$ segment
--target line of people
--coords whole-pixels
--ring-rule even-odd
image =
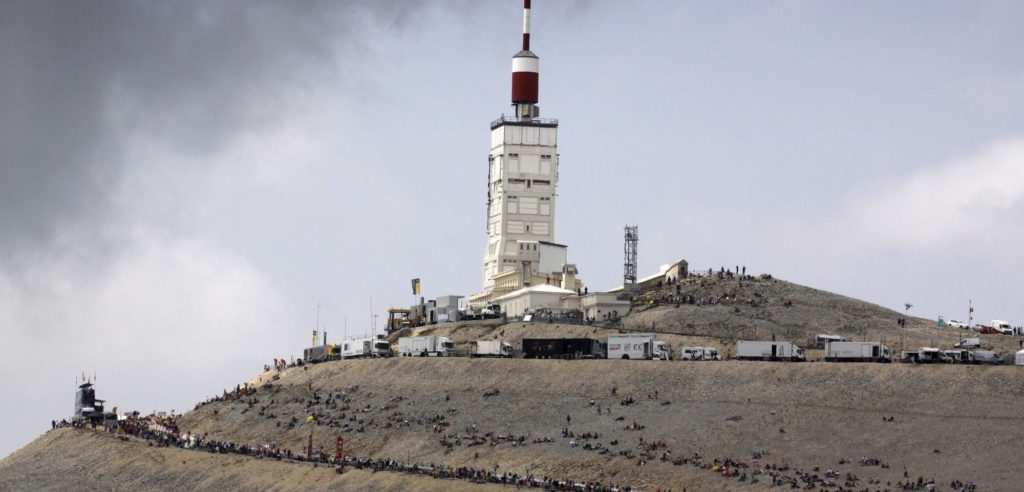
[[[498,472],[498,466],[488,470],[463,466],[457,467],[442,464],[406,462],[385,458],[374,458],[351,456],[340,457],[316,449],[309,457],[302,453],[294,453],[289,449],[282,450],[271,444],[256,447],[227,441],[217,441],[192,433],[179,433],[176,417],[152,415],[143,417],[135,413],[125,419],[102,424],[111,435],[130,436],[164,447],[171,447],[220,454],[233,454],[262,458],[328,465],[333,466],[338,473],[343,473],[346,467],[407,473],[439,479],[452,479],[483,483],[535,488],[557,491],[600,492],[629,492],[634,490],[628,486],[606,484],[596,481],[582,481],[512,473]],[[70,421],[52,422],[52,427],[87,427],[87,421],[77,419]]]

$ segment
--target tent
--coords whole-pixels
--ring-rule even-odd
[[[1015,360],[1015,364],[1018,365],[1024,366],[1024,350],[1021,350],[1016,353]]]

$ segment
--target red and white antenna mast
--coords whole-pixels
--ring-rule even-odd
[[[520,118],[531,118],[539,116],[539,108],[537,107],[539,87],[539,58],[530,51],[530,34],[531,0],[524,0],[522,51],[513,56],[512,73],[512,103],[516,110],[516,116]]]

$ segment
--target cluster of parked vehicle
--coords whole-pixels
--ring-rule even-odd
[[[344,341],[340,344],[325,344],[304,349],[303,354],[304,361],[313,363],[350,358],[391,357],[391,346],[389,342],[381,338],[358,338]]]
[[[940,325],[944,325],[953,328],[977,331],[982,334],[1024,335],[1024,329],[1021,327],[1013,327],[1008,321],[1000,320],[991,320],[989,325],[976,324],[971,326],[961,321],[954,319],[946,320],[940,318]]]
[[[700,346],[681,347],[675,358],[667,342],[658,340],[653,334],[613,334],[604,339],[586,338],[526,338],[522,340],[522,357],[530,359],[579,359],[666,360],[717,361],[723,358],[715,348]],[[969,338],[962,340],[949,349],[926,347],[902,351],[897,359],[889,347],[878,341],[849,341],[842,336],[819,334],[807,341],[809,346],[824,349],[823,360],[827,362],[866,362],[887,363],[895,361],[913,363],[999,364],[1003,362],[996,352],[981,349],[981,338]],[[339,345],[332,344],[309,348],[303,352],[306,362],[317,362],[350,358],[387,357],[394,355],[405,357],[449,357],[458,356],[502,358],[515,358],[516,352],[510,343],[500,340],[478,340],[468,353],[456,353],[455,344],[450,338],[436,335],[399,337],[397,353],[392,353],[391,344],[382,338],[363,338],[344,341]],[[736,359],[745,360],[802,362],[807,360],[806,350],[789,341],[769,341],[741,340],[736,343]]]

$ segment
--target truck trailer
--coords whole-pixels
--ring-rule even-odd
[[[892,355],[890,349],[886,346],[879,342],[863,342],[835,341],[827,344],[825,348],[825,360],[832,362],[877,362],[888,363],[892,361]]]
[[[737,342],[737,359],[742,360],[788,361],[802,362],[807,360],[803,349],[790,342],[784,341],[747,341],[741,340]]]
[[[550,339],[523,339],[523,354],[525,358],[550,359],[606,359],[607,349],[606,341],[587,338],[552,338]]]
[[[306,363],[317,363],[337,359],[340,357],[341,351],[340,347],[335,344],[327,344],[306,348],[303,352],[303,358]]]
[[[453,356],[454,348],[454,344],[449,338],[435,335],[428,336],[406,337],[399,338],[399,352],[401,356],[414,356],[425,357],[430,356],[445,357],[449,357]]]
[[[644,360],[669,360],[668,348],[666,343],[655,339],[653,335],[618,334],[607,337],[607,359]]]
[[[513,357],[513,349],[510,343],[498,340],[478,340],[476,343],[476,350],[470,355],[473,357],[488,357],[509,358]]]

